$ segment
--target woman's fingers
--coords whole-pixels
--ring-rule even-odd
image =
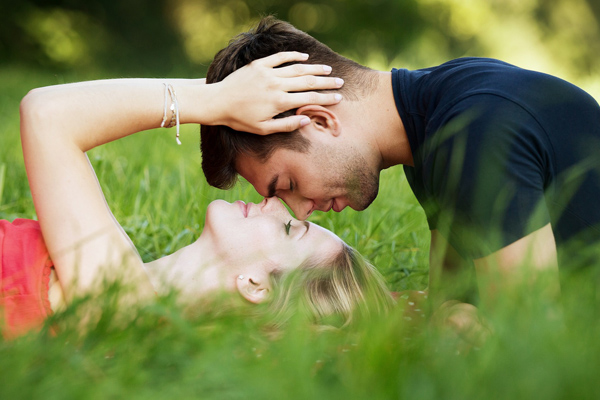
[[[309,56],[308,54],[292,51],[287,52],[281,52],[253,61],[253,63],[267,67],[272,68],[280,65],[285,63],[297,61],[296,62],[306,61]]]
[[[298,108],[302,106],[311,104],[314,105],[333,105],[339,103],[343,97],[337,93],[327,93],[305,92],[301,92],[297,93],[289,93],[285,96],[285,100],[282,109],[286,110]]]
[[[258,130],[254,133],[261,135],[266,135],[274,133],[287,132],[291,132],[296,130],[310,123],[310,118],[306,116],[296,115],[288,117],[268,120],[261,123]]]
[[[281,79],[281,90],[289,92],[299,92],[317,90],[338,89],[343,86],[344,82],[342,78],[322,77],[310,75],[299,77]]]
[[[329,65],[315,64],[293,64],[285,67],[277,68],[273,69],[275,73],[278,77],[285,78],[289,78],[308,75],[329,75],[333,69]]]
[[[274,71],[278,77],[286,78],[310,75],[326,75],[330,74],[332,70],[331,66],[320,64],[309,64],[299,63],[279,68],[275,67],[286,63],[307,61],[308,55],[296,52],[280,52],[267,57],[255,60],[251,64],[270,68],[274,68]]]

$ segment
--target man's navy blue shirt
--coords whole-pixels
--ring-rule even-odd
[[[392,82],[396,105],[406,130],[414,161],[414,167],[404,166],[408,182],[425,211],[431,229],[438,229],[463,257],[473,259],[488,255],[540,228],[550,222],[559,247],[568,241],[591,244],[600,238],[600,106],[590,95],[568,82],[546,74],[527,70],[494,59],[462,58],[435,67],[413,71],[392,69]]]

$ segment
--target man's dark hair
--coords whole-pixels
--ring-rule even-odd
[[[238,69],[255,60],[283,51],[295,51],[310,54],[307,63],[328,65],[332,67],[332,75],[344,79],[344,86],[339,90],[346,100],[355,100],[371,90],[373,82],[366,77],[366,73],[369,69],[336,53],[328,47],[304,32],[300,31],[290,24],[272,17],[264,17],[254,29],[236,36],[226,47],[217,53],[207,72],[206,83],[219,82]],[[283,148],[300,152],[308,152],[311,143],[297,131],[289,133],[278,133],[262,136],[236,131],[226,126],[201,126],[202,169],[209,184],[222,189],[228,189],[236,183],[237,173],[235,165],[238,154],[243,154],[257,159],[265,163],[277,148]],[[277,117],[293,115],[297,110],[290,110]]]

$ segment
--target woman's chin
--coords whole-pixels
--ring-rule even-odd
[[[207,212],[208,214],[211,210],[212,209],[220,209],[224,207],[231,206],[231,203],[221,199],[216,199],[218,200],[213,200],[212,202],[208,204],[207,208]]]
[[[210,227],[211,225],[216,223],[220,220],[223,215],[223,210],[224,212],[226,206],[231,206],[231,204],[223,200],[213,200],[207,207],[205,217],[205,229]]]

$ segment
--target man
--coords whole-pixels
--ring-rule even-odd
[[[276,52],[293,50],[310,53],[310,62],[332,66],[334,75],[344,79],[343,101],[333,106],[305,106],[282,115],[293,113],[309,117],[312,122],[291,134],[279,133],[263,137],[237,132],[225,127],[202,126],[203,169],[209,184],[225,189],[234,184],[238,173],[248,180],[262,196],[278,196],[290,206],[298,218],[305,219],[315,210],[339,212],[348,206],[356,210],[365,210],[377,195],[380,170],[402,164],[411,187],[426,213],[431,232],[430,285],[436,305],[455,295],[447,289],[458,266],[474,264],[480,293],[493,303],[507,289],[541,276],[550,280],[544,282],[551,295],[559,291],[557,245],[570,261],[600,240],[600,208],[594,205],[600,194],[600,108],[593,98],[578,88],[555,77],[522,69],[496,60],[469,58],[454,60],[437,67],[414,71],[396,70],[385,72],[371,70],[341,56],[305,33],[282,21],[267,17],[253,30],[239,36],[217,54],[207,74],[207,82],[215,82],[256,59]]]

